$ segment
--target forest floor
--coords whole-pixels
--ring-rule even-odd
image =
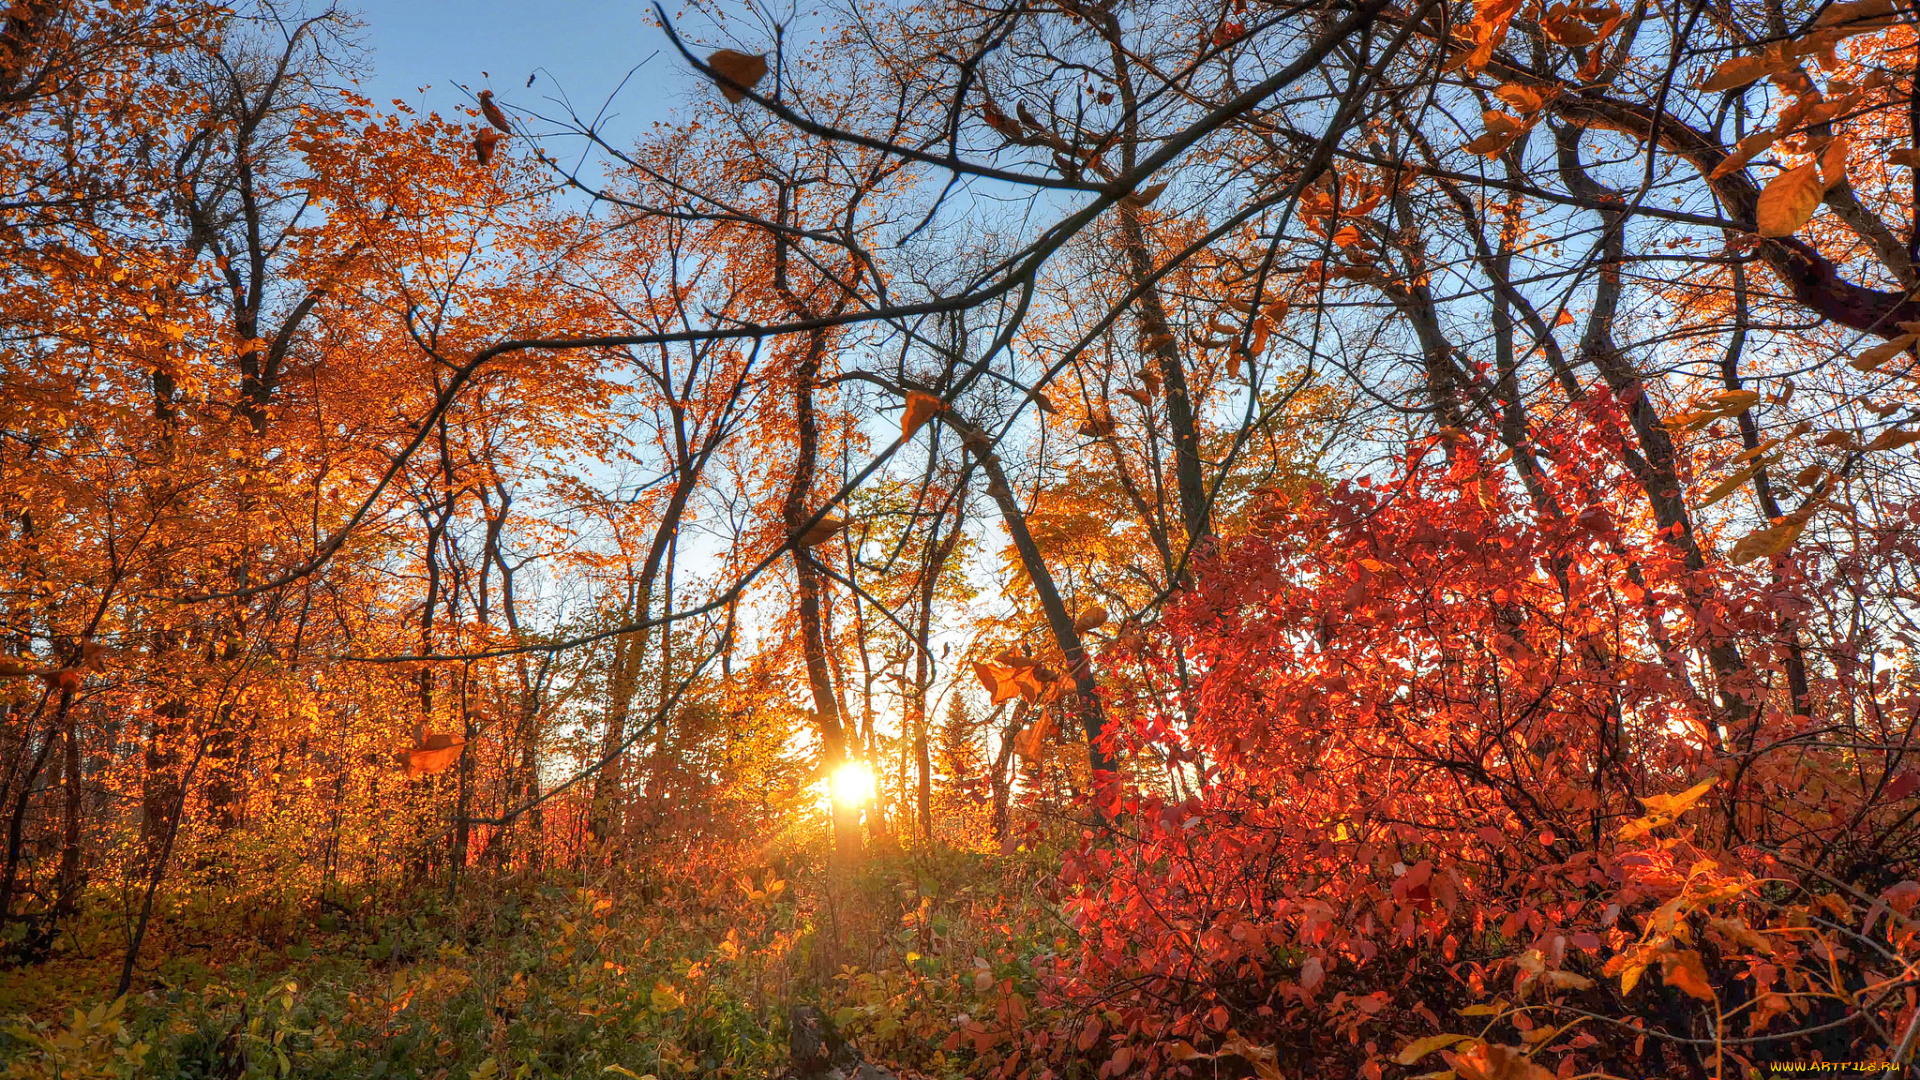
[[[209,889],[175,900],[149,938],[132,994],[112,1003],[127,927],[115,899],[101,896],[44,960],[0,973],[0,1077],[419,1077],[435,1080],[553,1077],[774,1077],[787,1066],[787,1008],[819,1005],[869,1058],[914,1075],[962,1077],[994,1016],[1026,1016],[1039,972],[1077,942],[1055,907],[1036,894],[1051,862],[1043,849],[1002,856],[950,850],[872,852],[857,873],[828,877],[823,846],[780,852],[635,852],[614,869],[465,877],[456,888],[331,888],[305,897]]]

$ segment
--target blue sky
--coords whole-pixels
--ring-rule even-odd
[[[642,0],[473,0],[448,4],[414,0],[356,0],[365,24],[362,41],[371,49],[372,77],[362,79],[361,89],[382,107],[399,97],[416,108],[446,112],[471,101],[459,84],[475,90],[490,86],[502,101],[553,115],[553,97],[563,91],[577,110],[591,116],[636,65],[642,65],[617,99],[618,128],[629,131],[666,116],[691,88],[685,67],[652,22],[651,7]],[[528,76],[538,74],[532,87],[525,86]]]

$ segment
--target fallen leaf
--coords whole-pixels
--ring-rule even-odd
[[[707,62],[708,66],[717,77],[716,81],[724,98],[732,104],[743,100],[748,92],[767,74],[768,66],[765,54],[748,54],[723,48],[710,55]]]
[[[1818,162],[1809,162],[1777,176],[1763,189],[1756,207],[1756,225],[1759,235],[1766,237],[1783,237],[1793,235],[1811,219],[1824,196],[1826,185],[1820,176]]]
[[[1785,66],[1782,58],[1763,56],[1740,56],[1722,63],[1701,85],[1702,90],[1708,92],[1721,92],[1749,85]]]
[[[512,130],[507,118],[501,109],[492,101],[493,95],[491,90],[480,90],[478,98],[483,116],[492,127],[504,134],[510,134]]]
[[[810,548],[826,542],[834,537],[846,524],[845,520],[834,516],[825,516],[799,536],[795,546],[802,548]]]
[[[1105,624],[1109,619],[1109,614],[1105,608],[1095,604],[1083,611],[1074,623],[1075,630],[1082,633],[1088,632]]]
[[[1091,438],[1111,436],[1115,430],[1115,422],[1110,415],[1095,415],[1089,417],[1078,426],[1077,431],[1080,435]]]
[[[1713,1001],[1716,996],[1708,981],[1700,955],[1692,950],[1672,950],[1661,955],[1663,975],[1666,983],[1700,1000]]]
[[[1168,183],[1163,181],[1140,188],[1119,200],[1133,207],[1144,207],[1150,205],[1166,190]]]
[[[946,409],[946,403],[937,396],[916,391],[908,393],[906,407],[902,416],[902,441],[911,439],[915,432],[936,414]]]
[[[1912,348],[1915,343],[1920,340],[1920,335],[1908,333],[1868,349],[1849,362],[1849,366],[1861,371],[1872,371]]]
[[[500,133],[489,128],[483,128],[478,130],[473,139],[473,148],[479,164],[483,166],[489,165],[497,145],[503,137]]]
[[[1789,518],[1777,524],[1753,532],[1736,542],[1729,555],[1729,561],[1736,566],[1742,566],[1764,556],[1777,555],[1789,549],[1804,529],[1806,521]]]

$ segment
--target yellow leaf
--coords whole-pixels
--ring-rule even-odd
[[[1621,975],[1621,992],[1623,996],[1630,993],[1646,969],[1646,964],[1637,962],[1632,962],[1625,965]]]
[[[843,519],[833,516],[827,516],[822,518],[798,538],[796,547],[809,548],[823,544],[834,537],[847,524]]]
[[[902,441],[910,439],[916,431],[935,415],[946,408],[946,403],[937,396],[916,391],[908,394],[906,407],[902,416]]]
[[[683,1007],[686,1001],[681,992],[665,981],[657,981],[651,991],[649,997],[650,1004],[654,1011],[664,1013],[674,1011]]]
[[[1797,520],[1790,515],[1786,520],[1749,534],[1736,543],[1730,553],[1730,562],[1736,566],[1742,566],[1764,556],[1770,556],[1782,553],[1792,545],[1804,529],[1806,522],[1804,517]]]
[[[1400,1051],[1394,1060],[1399,1064],[1405,1066],[1413,1065],[1423,1058],[1437,1051],[1451,1048],[1459,1043],[1472,1040],[1474,1036],[1458,1034],[1440,1034],[1419,1039],[1411,1043]]]
[[[1743,168],[1750,160],[1773,144],[1780,136],[1778,128],[1769,128],[1753,134],[1741,140],[1727,157],[1710,172],[1709,179],[1717,179]]]
[[[1824,182],[1829,188],[1844,179],[1850,153],[1851,141],[1848,136],[1843,135],[1834,139],[1820,157],[1821,171]]]
[[[724,98],[732,104],[744,100],[746,91],[751,89],[767,74],[768,66],[764,54],[750,54],[724,49],[709,55],[707,65],[717,77],[717,83]]]
[[[1758,56],[1740,56],[1724,62],[1701,84],[1701,89],[1708,92],[1719,92],[1745,86],[1771,74],[1785,65],[1780,57]]]
[[[1721,391],[1712,395],[1711,398],[1724,415],[1731,416],[1750,408],[1759,402],[1760,396],[1756,391],[1740,389]]]
[[[1682,792],[1672,794],[1647,796],[1639,799],[1649,811],[1675,818],[1697,803],[1718,782],[1715,776]]]
[[[1756,208],[1756,224],[1759,235],[1767,237],[1781,237],[1793,235],[1810,220],[1824,196],[1826,184],[1822,181],[1817,162],[1809,162],[1776,176],[1761,193]]]
[[[1872,371],[1910,349],[1920,339],[1920,335],[1908,333],[1868,349],[1849,362],[1849,366],[1861,371]]]
[[[1730,495],[1754,476],[1764,465],[1765,461],[1754,461],[1723,480],[1705,493],[1696,509],[1704,509],[1713,505]]]

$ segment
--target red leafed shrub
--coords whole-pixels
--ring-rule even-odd
[[[1101,1062],[1100,1075],[1397,1076],[1451,1069],[1459,1077],[1744,1075],[1746,1063],[1788,1059],[1885,1060],[1914,1029],[1916,799],[1912,669],[1874,656],[1903,642],[1898,602],[1877,593],[1913,556],[1878,539],[1861,514],[1768,566],[1688,568],[1682,549],[1643,524],[1645,499],[1571,448],[1582,443],[1564,431],[1555,469],[1532,496],[1504,482],[1469,439],[1415,448],[1388,479],[1269,497],[1251,534],[1225,547],[1156,641],[1129,658],[1155,686],[1174,686],[1171,650],[1183,649],[1193,682],[1184,708],[1170,690],[1146,706],[1132,730],[1136,750],[1190,763],[1191,798],[1130,796],[1109,835],[1092,835],[1063,871],[1084,945],[1049,1000],[1075,1019],[1054,1050]]]

